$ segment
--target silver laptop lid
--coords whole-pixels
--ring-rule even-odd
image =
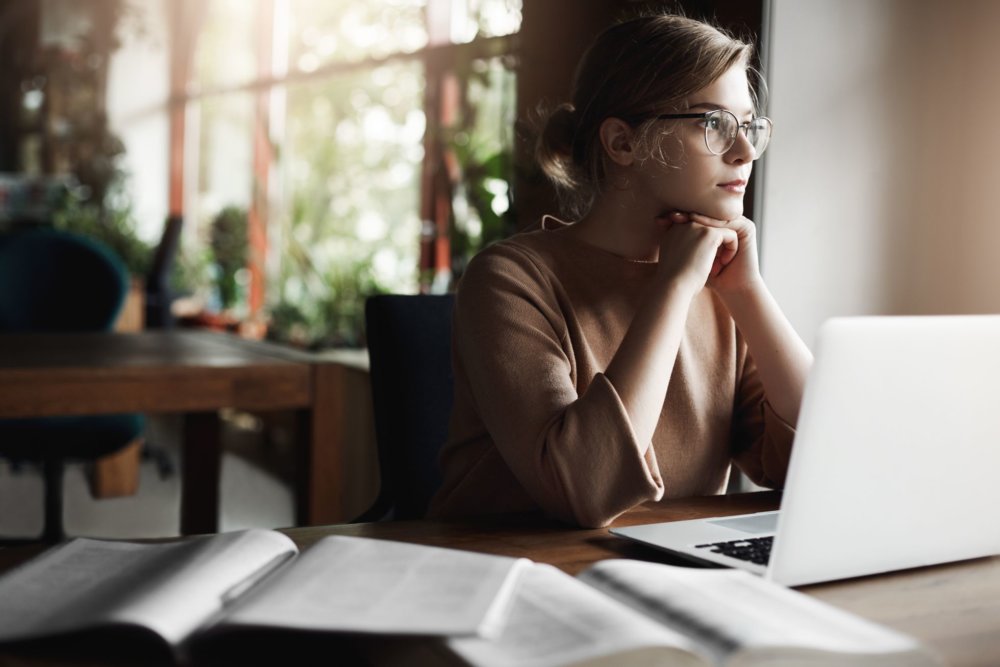
[[[795,585],[850,577],[1000,553],[1000,479],[1000,316],[836,317],[822,327],[804,397],[774,546],[766,575],[782,584]]]

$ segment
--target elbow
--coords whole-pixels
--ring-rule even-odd
[[[597,529],[604,528],[611,524],[622,512],[604,512],[589,508],[565,507],[547,511],[548,516],[574,527],[584,529]]]
[[[596,529],[605,528],[625,512],[646,501],[658,499],[658,494],[628,494],[627,498],[619,494],[608,495],[591,488],[590,493],[578,493],[569,498],[564,497],[550,515],[568,524],[585,529]]]
[[[567,494],[564,489],[550,489],[550,493],[545,493],[542,498],[535,498],[546,516],[576,528],[593,529],[606,527],[625,510],[614,511],[607,508],[600,498],[588,497],[581,497],[571,493]]]
[[[547,515],[571,526],[588,529],[604,528],[622,513],[630,508],[636,502],[626,502],[623,506],[618,480],[603,479],[581,474],[580,470],[572,466],[566,468],[545,456],[543,468],[547,470],[539,487],[540,493],[538,498],[539,504]]]
[[[642,453],[632,439],[625,438],[590,441],[579,426],[567,428],[567,420],[561,419],[550,425],[539,445],[534,463],[536,499],[549,515],[581,528],[604,528],[625,512],[642,503],[661,498],[664,490],[652,451]]]
[[[582,512],[578,514],[576,523],[580,528],[589,529],[598,529],[607,527],[619,516],[623,513],[623,511],[611,512],[592,512]]]

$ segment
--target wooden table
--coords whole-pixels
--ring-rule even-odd
[[[337,439],[340,402],[336,400],[339,366],[309,354],[272,344],[245,340],[232,335],[192,330],[159,332],[0,335],[0,418],[140,412],[149,414],[180,413],[185,416],[182,470],[181,533],[186,534],[217,532],[221,454],[218,410],[225,408],[265,411],[294,410],[298,415],[299,452],[296,513],[299,526],[343,521],[341,498],[343,482],[341,448]]]
[[[955,667],[1000,665],[1000,556],[800,588],[807,594],[917,638]],[[391,522],[288,529],[284,530],[303,550],[327,535],[347,535],[389,539],[518,557],[549,563],[573,575],[598,560],[623,557],[681,564],[666,554],[610,535],[606,529],[582,530],[535,517],[514,516],[479,520]],[[640,507],[619,518],[614,525],[619,526],[777,509],[780,496],[771,492],[665,501],[660,507]],[[0,551],[0,573],[40,552],[42,547],[20,547]],[[25,661],[24,665],[48,664]]]

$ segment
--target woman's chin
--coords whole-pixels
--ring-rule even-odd
[[[664,210],[664,216],[672,211],[680,211],[697,213],[718,220],[728,221],[736,219],[743,215],[744,207],[743,197],[737,197],[729,196],[725,198],[714,197],[701,199],[703,201],[693,201],[677,206],[669,207]]]
[[[733,220],[743,216],[744,207],[742,198],[737,200],[734,198],[729,201],[717,202],[713,202],[712,206],[706,207],[705,215],[720,220]]]

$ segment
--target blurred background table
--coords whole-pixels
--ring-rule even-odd
[[[314,525],[345,520],[342,505],[343,474],[337,391],[341,366],[295,349],[218,333],[182,330],[160,332],[0,335],[0,418],[123,413],[182,413],[185,418],[182,459],[181,531],[184,535],[217,531],[221,450],[218,410],[225,408],[262,411],[293,410],[297,416],[298,458],[296,488],[296,517],[298,525]]]

